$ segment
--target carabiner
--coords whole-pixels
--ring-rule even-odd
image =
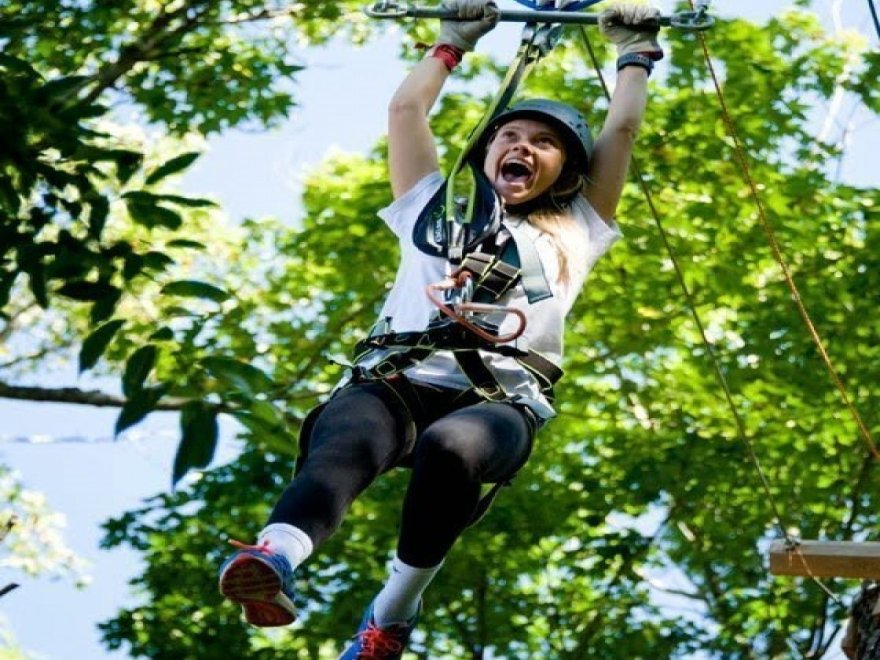
[[[364,6],[364,13],[371,18],[388,19],[405,18],[409,16],[412,8],[408,3],[401,3],[394,0],[378,0],[371,5]]]
[[[703,31],[711,28],[714,24],[714,18],[706,13],[707,8],[706,5],[700,5],[696,11],[682,11],[671,15],[669,25],[672,27],[689,31]]]

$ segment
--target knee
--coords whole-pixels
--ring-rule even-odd
[[[476,481],[480,479],[478,462],[474,454],[474,442],[478,441],[468,433],[467,429],[455,424],[445,424],[440,422],[427,429],[418,440],[414,454],[414,468],[419,469],[438,469],[463,476],[469,480]]]

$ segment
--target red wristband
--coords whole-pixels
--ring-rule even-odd
[[[428,50],[427,55],[441,60],[446,67],[448,71],[452,71],[462,60],[464,52],[458,48],[449,44],[442,43],[438,43]]]

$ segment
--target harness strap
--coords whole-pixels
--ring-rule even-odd
[[[534,242],[528,237],[522,224],[504,223],[504,227],[509,231],[516,248],[515,253],[522,275],[522,283],[528,300],[530,304],[552,297],[552,293],[541,261]]]
[[[490,401],[501,402],[507,399],[507,395],[489,368],[485,364],[477,350],[455,351],[454,356],[459,366],[477,392],[484,398]]]
[[[471,301],[482,303],[496,301],[513,287],[520,274],[520,269],[516,266],[506,262],[500,258],[484,252],[473,252],[466,255],[461,265],[461,270],[466,270],[472,273],[475,284]]]
[[[392,377],[425,360],[437,350],[450,350],[465,375],[480,395],[490,401],[504,401],[509,399],[489,367],[485,364],[479,351],[484,350],[514,358],[537,380],[542,393],[551,403],[554,397],[553,388],[563,375],[563,370],[543,355],[531,349],[525,351],[512,346],[491,344],[453,323],[448,324],[421,332],[392,333],[369,337],[358,343],[358,356],[354,362],[361,362],[372,350],[385,349],[390,351],[382,360],[373,366],[355,365],[352,369],[353,376],[358,379],[374,380]]]

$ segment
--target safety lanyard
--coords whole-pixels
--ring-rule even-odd
[[[464,147],[460,152],[453,166],[447,182],[445,202],[445,216],[447,229],[448,257],[452,263],[459,263],[463,256],[465,228],[472,220],[478,184],[472,168],[477,165],[471,164],[470,175],[471,183],[467,206],[463,214],[456,213],[455,180],[468,163],[472,151],[494,118],[506,108],[518,88],[541,58],[547,54],[555,44],[561,32],[561,26],[556,25],[527,23],[524,27],[519,48],[514,59],[508,68],[498,92],[490,103],[481,120],[470,134]]]

